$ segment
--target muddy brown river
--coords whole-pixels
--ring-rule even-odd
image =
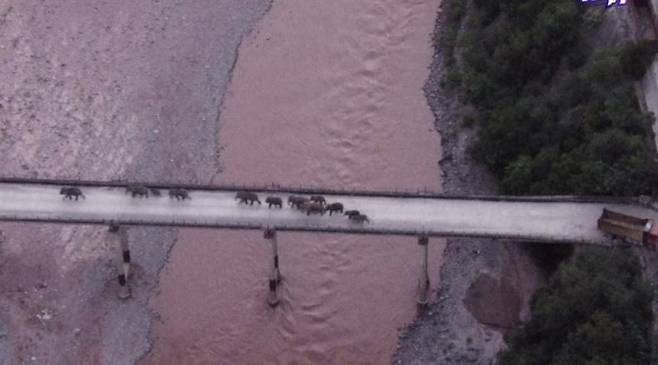
[[[333,0],[278,0],[241,46],[233,77],[221,111],[219,139],[222,146],[224,171],[213,183],[391,190],[440,190],[439,169],[440,147],[432,116],[422,91],[431,59],[430,36],[440,0],[384,0],[376,1]],[[160,315],[153,328],[153,351],[141,364],[387,364],[396,346],[398,331],[416,316],[415,295],[419,273],[420,249],[412,237],[373,237],[325,234],[279,233],[278,241],[282,275],[281,304],[273,310],[266,304],[268,271],[272,250],[262,237],[262,232],[181,229],[169,262],[160,277],[160,289],[151,306]],[[430,276],[436,286],[444,242],[430,240]]]

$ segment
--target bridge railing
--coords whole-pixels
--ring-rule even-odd
[[[141,185],[156,189],[182,188],[187,190],[208,191],[240,191],[303,194],[359,196],[370,197],[417,198],[425,198],[491,201],[530,202],[570,202],[593,203],[628,204],[640,205],[640,199],[636,197],[587,196],[564,195],[560,196],[516,196],[494,195],[470,195],[448,194],[419,190],[415,192],[409,191],[385,190],[387,191],[355,189],[330,189],[317,187],[285,186],[274,184],[264,186],[248,185],[223,185],[193,184],[174,182],[160,182],[117,180],[102,181],[98,180],[82,180],[50,178],[45,179],[22,177],[0,177],[0,183],[53,185],[62,186],[69,185],[82,187],[86,186],[95,187],[124,187],[130,185]]]
[[[610,243],[604,240],[598,241],[580,240],[573,238],[568,239],[559,237],[534,236],[526,234],[510,234],[466,232],[447,231],[416,231],[389,229],[375,229],[356,226],[345,228],[316,225],[318,226],[309,225],[302,227],[283,224],[279,225],[237,222],[235,223],[227,222],[219,224],[210,222],[191,221],[179,220],[175,222],[154,221],[137,219],[124,220],[120,219],[105,220],[77,218],[69,218],[63,219],[55,216],[51,219],[47,217],[41,217],[33,219],[24,217],[13,218],[5,215],[0,221],[9,222],[24,222],[62,224],[97,225],[114,226],[112,225],[130,226],[180,227],[243,230],[262,230],[268,228],[283,232],[300,232],[353,234],[364,235],[409,236],[422,236],[444,238],[483,238],[516,241],[550,243],[571,243],[605,245]]]

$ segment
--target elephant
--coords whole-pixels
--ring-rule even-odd
[[[85,196],[79,188],[75,187],[62,187],[60,190],[60,195],[64,195],[64,199],[74,200],[73,199],[74,197],[77,202],[79,196],[86,200]]]
[[[170,198],[174,198],[177,200],[184,200],[191,199],[187,190],[186,189],[178,188],[174,188],[169,190],[169,196]]]
[[[337,203],[332,203],[327,205],[325,209],[329,211],[330,217],[333,213],[334,212],[338,212],[343,213],[343,204],[341,203],[335,202]]]
[[[307,198],[299,196],[295,196],[293,195],[288,197],[288,204],[292,207],[299,209],[302,209],[303,204],[304,204],[309,201],[308,200]]]
[[[303,210],[306,211],[308,217],[312,214],[317,214],[324,215],[325,211],[325,209],[322,203],[316,202],[307,202],[303,204]]]
[[[358,215],[360,214],[359,210],[347,210],[349,211],[345,211],[344,214],[345,215],[349,217],[349,216]]]
[[[265,201],[268,205],[268,208],[270,208],[274,205],[275,207],[282,208],[282,199],[278,197],[273,197],[269,196],[271,197],[267,197]]]
[[[359,223],[370,222],[367,216],[363,214],[357,214],[355,215],[350,215],[349,218],[352,221],[356,223]]]
[[[310,201],[313,202],[319,203],[324,206],[326,203],[326,201],[324,197],[319,195],[314,195],[310,197]]]
[[[249,205],[253,205],[254,202],[258,202],[259,205],[261,205],[261,201],[258,198],[257,194],[251,192],[241,191],[236,194],[235,200],[239,200],[239,203],[243,203],[245,204],[249,203]]]
[[[133,198],[136,197],[140,197],[148,198],[149,194],[148,188],[142,185],[132,185],[127,187],[126,188],[126,193],[130,193]]]

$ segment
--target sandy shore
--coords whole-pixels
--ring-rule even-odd
[[[219,110],[243,36],[268,8],[269,0],[179,2],[166,0],[156,2],[67,0],[55,2],[0,1],[0,175],[119,180],[157,180],[207,183],[220,169],[215,139]],[[48,364],[131,364],[151,348],[148,337],[152,314],[147,304],[177,233],[172,229],[134,228],[127,231],[135,260],[133,299],[121,302],[116,297],[118,240],[104,228],[24,224],[1,224],[0,243],[0,365],[31,363]]]

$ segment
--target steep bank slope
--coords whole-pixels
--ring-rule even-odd
[[[441,270],[441,283],[431,304],[424,314],[402,332],[398,344],[398,350],[392,359],[395,364],[473,364],[490,365],[503,343],[503,333],[527,317],[527,304],[532,294],[544,280],[544,275],[535,265],[524,249],[518,244],[485,239],[449,239],[445,250]],[[496,183],[494,177],[480,164],[472,160],[467,152],[467,148],[474,137],[474,130],[463,127],[462,120],[465,113],[462,105],[455,94],[445,90],[441,85],[445,77],[444,50],[436,46],[429,77],[423,89],[434,114],[435,126],[441,137],[443,156],[440,162],[444,192],[454,194],[496,194]],[[441,8],[435,25],[434,38],[438,38],[446,19]]]

